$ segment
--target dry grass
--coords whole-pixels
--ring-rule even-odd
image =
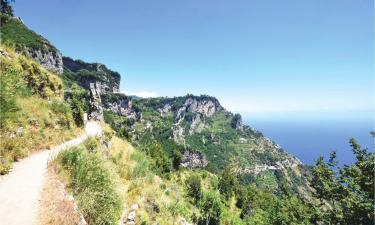
[[[79,224],[80,220],[80,215],[75,209],[75,204],[65,193],[64,187],[58,179],[53,167],[49,168],[46,179],[46,181],[43,188],[42,195],[39,218],[39,225],[75,225]]]

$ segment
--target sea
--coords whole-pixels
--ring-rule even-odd
[[[368,148],[368,151],[374,152],[374,139],[370,133],[374,128],[374,121],[373,117],[361,117],[356,119],[355,117],[345,118],[326,118],[322,119],[314,118],[301,118],[277,116],[254,116],[247,114],[243,118],[244,123],[263,133],[263,135],[278,143],[283,149],[299,158],[303,163],[311,165],[315,163],[319,156],[323,156],[327,160],[331,151],[337,151],[337,158],[340,166],[352,164],[356,159],[349,144],[349,138],[355,138],[362,147]]]

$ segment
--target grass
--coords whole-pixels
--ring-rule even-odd
[[[46,181],[43,188],[41,198],[40,206],[39,221],[40,225],[74,225],[79,224],[80,219],[80,215],[76,208],[75,202],[70,199],[66,193],[65,188],[59,180],[54,170],[50,168],[47,173]]]
[[[0,80],[1,78],[0,87],[1,108],[0,123],[1,138],[0,147],[0,174],[5,174],[9,172],[13,161],[17,161],[35,151],[43,149],[47,149],[77,135],[80,131],[74,123],[69,105],[64,104],[61,83],[61,79],[56,75],[45,70],[34,61],[18,54],[8,47],[0,46],[6,52],[7,56],[0,56]]]
[[[122,207],[121,198],[117,190],[116,182],[116,178],[113,174],[100,153],[89,152],[88,149],[83,148],[88,144],[84,144],[80,147],[71,149],[63,152],[58,155],[56,162],[60,167],[60,172],[65,174],[69,190],[73,193],[78,203],[79,207],[87,222],[94,225],[104,225],[117,224],[122,212]]]
[[[35,49],[40,49],[44,51],[51,50],[56,53],[57,49],[48,42],[45,38],[26,27],[22,22],[17,19],[4,14],[0,14],[1,22],[1,28],[0,32],[1,34],[1,39],[2,44],[4,44],[15,47],[18,50],[24,50],[24,47]]]

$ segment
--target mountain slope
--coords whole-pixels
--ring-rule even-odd
[[[2,13],[0,14],[1,26],[0,32],[1,36],[1,43],[5,45],[9,46],[33,59],[39,63],[44,67],[49,70],[58,74],[62,74],[63,70],[62,56],[59,50],[55,47],[46,39],[40,35],[37,34],[26,26],[23,23],[19,18],[13,17]]]
[[[282,181],[288,182],[296,193],[302,187],[307,189],[307,180],[305,168],[299,160],[286,152],[273,142],[254,129],[243,124],[240,114],[235,115],[225,110],[215,98],[208,96],[198,96],[188,95],[183,97],[142,99],[132,100],[128,97],[120,94],[107,94],[102,96],[105,113],[104,118],[121,135],[129,139],[140,148],[146,149],[156,141],[162,144],[169,157],[173,158],[173,153],[176,149],[182,153],[181,166],[191,168],[203,168],[215,173],[219,173],[228,167],[235,172],[243,183],[256,183],[260,186],[275,190]]]

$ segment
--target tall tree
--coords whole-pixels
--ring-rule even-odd
[[[316,197],[320,198],[322,205],[326,204],[323,211],[322,222],[326,224],[348,224],[367,225],[374,224],[374,209],[375,205],[374,194],[374,184],[375,154],[360,146],[355,139],[351,139],[350,143],[353,152],[356,157],[356,161],[351,165],[346,165],[343,167],[337,167],[336,153],[332,153],[327,163],[321,156],[317,161],[313,171],[313,176],[311,184],[316,189]]]
[[[1,13],[3,13],[11,16],[15,15],[13,13],[13,9],[11,5],[11,2],[14,2],[14,0],[0,0],[1,5],[0,8]]]

